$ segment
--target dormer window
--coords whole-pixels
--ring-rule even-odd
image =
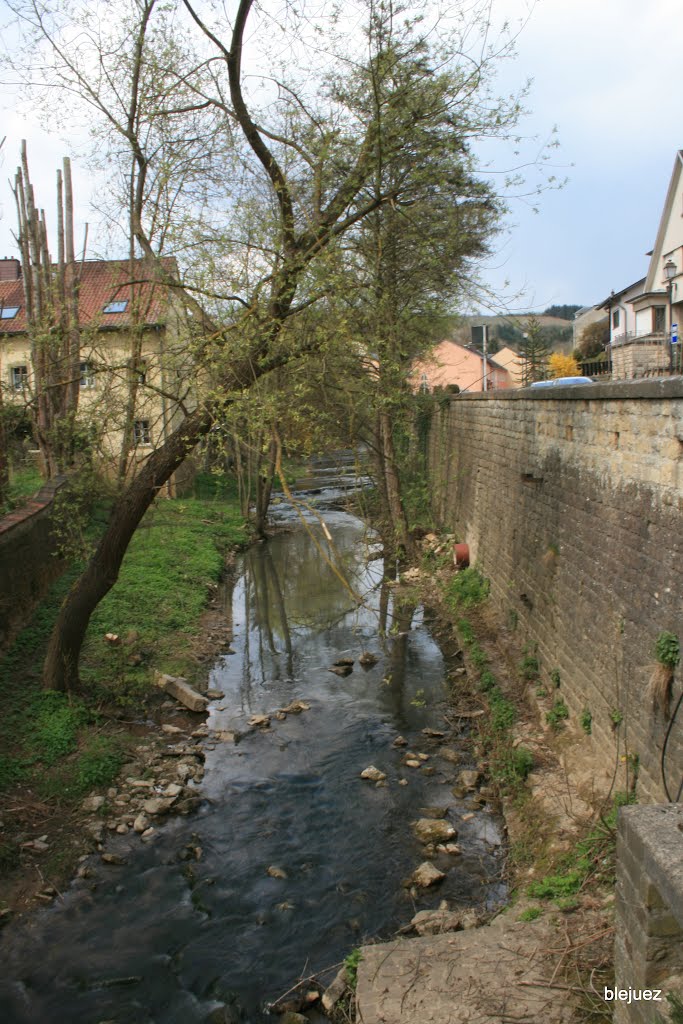
[[[9,320],[15,318],[18,313],[20,309],[20,306],[2,306],[0,309],[0,319],[5,320]]]
[[[111,302],[110,302],[104,306],[103,311],[106,314],[118,314],[123,313],[127,310],[128,300],[116,300]]]

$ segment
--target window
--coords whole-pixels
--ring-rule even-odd
[[[620,323],[620,309],[615,309],[612,313],[612,327],[615,329],[619,327]]]
[[[10,384],[13,389],[19,391],[24,390],[28,383],[28,367],[25,365],[19,365],[11,368],[10,371]]]
[[[95,384],[94,370],[92,364],[88,362],[80,362],[80,388],[94,388]]]
[[[429,389],[428,377],[426,373],[422,373],[420,383],[420,390],[424,393],[428,393]]]
[[[149,420],[138,420],[134,422],[134,440],[135,444],[143,445],[147,445],[151,444],[151,433]]]
[[[666,333],[666,306],[653,306],[653,332],[658,333]]]
[[[13,319],[19,313],[20,306],[0,306],[0,319],[5,320]]]
[[[103,312],[106,314],[116,314],[125,312],[128,305],[128,300],[118,300],[107,303],[103,308]]]
[[[145,385],[147,376],[147,364],[143,359],[136,364],[135,369],[136,376],[138,385]]]

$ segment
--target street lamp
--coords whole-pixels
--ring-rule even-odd
[[[667,284],[668,302],[669,345],[668,343],[669,355],[669,368],[671,374],[673,371],[673,328],[672,305],[673,278],[678,274],[677,266],[671,258],[665,264],[663,270]]]

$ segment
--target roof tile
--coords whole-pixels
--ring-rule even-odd
[[[127,327],[132,323],[133,299],[139,304],[140,320],[147,325],[166,322],[168,294],[166,288],[149,280],[144,261],[138,260],[135,265],[135,278],[131,280],[129,260],[116,261],[85,261],[80,266],[79,310],[81,327],[93,324],[105,329]],[[0,334],[16,334],[27,330],[23,279],[0,281],[0,308],[19,306],[19,311],[15,318],[0,321]],[[102,310],[109,302],[128,300],[126,312],[105,314]],[[161,261],[165,268],[176,273],[175,259],[166,258]]]

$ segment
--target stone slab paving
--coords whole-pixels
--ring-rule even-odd
[[[574,1005],[572,993],[559,981],[553,981],[553,974],[566,943],[565,934],[546,917],[532,922],[517,922],[507,915],[501,915],[488,926],[433,936],[403,939],[387,943],[363,947],[363,959],[359,965],[356,998],[358,1024],[536,1024],[567,1024],[573,1019]]]

